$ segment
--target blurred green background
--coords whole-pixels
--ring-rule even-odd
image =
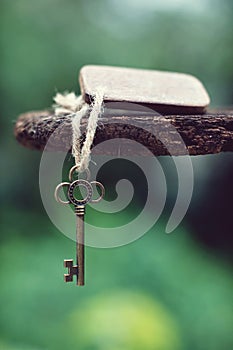
[[[194,74],[202,80],[210,94],[213,107],[233,104],[233,29],[232,25],[233,5],[232,0],[156,0],[95,0],[49,0],[0,0],[0,27],[1,69],[0,73],[1,123],[1,180],[0,185],[1,199],[0,272],[0,350],[37,349],[134,350],[229,350],[233,349],[232,250],[232,236],[233,160],[231,154],[207,156],[193,158],[195,177],[194,196],[186,218],[176,231],[170,236],[163,234],[173,194],[169,195],[167,209],[158,223],[141,239],[129,245],[114,249],[86,248],[87,272],[87,284],[84,288],[63,284],[63,259],[74,255],[74,243],[59,232],[49,220],[41,202],[38,181],[40,154],[23,148],[13,138],[13,126],[18,114],[28,110],[42,109],[51,105],[55,91],[73,90],[79,92],[77,78],[79,69],[85,64],[103,64],[176,71]],[[160,159],[162,165],[169,171],[169,159]],[[171,192],[175,175],[168,173]],[[125,212],[125,220],[133,214]],[[110,216],[106,224],[112,225]],[[139,200],[135,205],[135,211],[140,204]]]

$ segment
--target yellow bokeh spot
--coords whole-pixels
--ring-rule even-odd
[[[109,350],[176,350],[180,349],[180,339],[177,325],[173,316],[160,304],[150,297],[146,295],[130,292],[121,291],[113,293],[102,295],[92,299],[73,312],[68,321],[71,346],[79,345],[78,349]]]

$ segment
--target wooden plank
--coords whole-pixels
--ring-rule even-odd
[[[206,108],[210,104],[210,99],[203,85],[198,79],[191,75],[181,73],[151,70],[103,66],[85,66],[81,69],[79,78],[82,95],[87,103],[91,103],[96,92],[99,88],[104,89],[104,102],[125,102],[146,105],[161,114],[201,114],[205,112]]]
[[[191,156],[217,153],[222,152],[233,151],[233,109],[230,110],[210,111],[204,115],[189,115],[147,116],[127,115],[121,116],[107,115],[101,118],[96,133],[94,141],[94,145],[99,144],[103,141],[114,138],[124,138],[133,139],[144,145],[156,156],[165,155],[169,155],[165,146],[158,140],[154,136],[157,130],[170,123],[183,139]],[[51,111],[39,111],[35,112],[31,112],[21,115],[15,125],[15,135],[18,141],[23,145],[29,148],[34,149],[43,150],[51,134],[60,126],[57,136],[57,149],[62,150],[67,149],[71,143],[72,135],[71,119],[67,115],[55,116]],[[169,145],[174,149],[173,154],[179,155],[183,153],[176,146],[176,142],[170,133],[167,137]],[[148,153],[141,148],[130,150],[130,141],[129,144],[129,154],[133,153],[139,155],[145,155]],[[87,118],[83,118],[82,125],[82,131],[86,129]],[[105,150],[103,151],[112,155],[112,150]]]

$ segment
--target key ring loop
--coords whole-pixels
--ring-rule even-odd
[[[76,170],[78,173],[78,165],[76,165],[72,167],[69,172],[69,179],[71,183],[73,180],[73,175]],[[91,174],[89,169],[88,168],[82,172],[79,173],[86,173],[86,179],[84,180],[88,180],[86,181],[90,180]]]
[[[92,198],[91,203],[97,203],[101,201],[105,194],[105,188],[102,183],[101,183],[97,181],[93,181],[91,182],[92,186],[93,184],[101,189],[101,194],[97,199],[93,199]]]
[[[65,186],[69,187],[70,185],[70,183],[66,182],[62,182],[64,183],[61,183],[56,187],[54,195],[57,202],[63,204],[69,204],[71,203],[70,200],[66,201],[63,201],[59,196],[59,192],[62,187],[67,187]]]
[[[80,179],[81,180],[76,180],[72,183],[70,185],[68,191],[68,197],[70,200],[70,202],[76,206],[86,205],[87,203],[91,201],[92,196],[93,192],[91,184],[88,181]],[[79,199],[75,198],[74,191],[77,188],[81,186],[83,186],[86,190],[86,197],[82,199]]]

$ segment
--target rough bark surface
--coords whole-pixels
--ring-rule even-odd
[[[210,111],[203,115],[134,116],[105,116],[100,119],[96,132],[93,146],[100,145],[92,149],[94,153],[99,153],[110,154],[119,152],[119,149],[108,147],[101,147],[102,142],[111,139],[118,139],[119,146],[121,149],[121,154],[128,154],[145,155],[151,152],[156,156],[165,155],[179,155],[186,154],[188,150],[189,155],[199,155],[210,154],[229,151],[233,151],[233,110]],[[46,110],[26,113],[21,115],[15,125],[15,135],[17,140],[23,145],[29,148],[34,149],[43,150],[49,140],[49,149],[63,151],[71,148],[72,136],[71,118],[67,115],[63,115],[58,117],[51,111]],[[81,127],[83,132],[83,140],[88,118],[83,118]],[[130,140],[134,140],[145,146],[145,148],[132,146]],[[180,135],[187,148],[186,151],[182,145],[181,139],[176,135]],[[51,142],[52,133],[54,136]]]

